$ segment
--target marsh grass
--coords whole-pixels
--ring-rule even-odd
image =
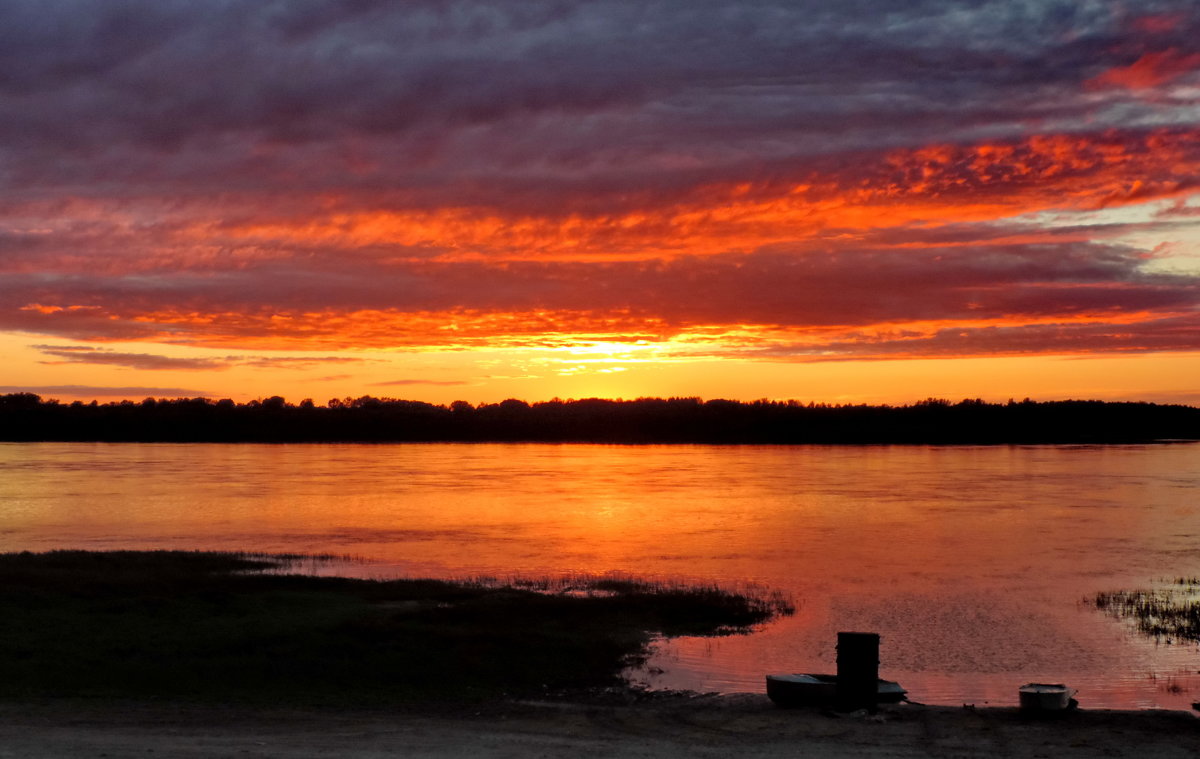
[[[47,553],[0,554],[0,697],[81,696],[302,703],[457,701],[620,685],[620,670],[642,657],[652,636],[730,634],[792,611],[779,595],[734,593],[716,588],[641,582],[631,578],[582,578],[511,581],[369,580],[281,573],[288,561],[311,559],[246,553],[60,551]]]
[[[1130,620],[1138,631],[1159,641],[1167,643],[1187,641],[1200,643],[1200,577],[1179,577],[1166,587],[1152,590],[1117,591],[1097,594],[1093,600],[1096,608],[1117,618]]]
[[[478,577],[467,580],[470,585],[486,588],[520,588],[544,595],[590,599],[600,608],[607,606],[614,610],[621,609],[659,619],[663,626],[670,627],[673,635],[703,635],[714,636],[743,633],[769,619],[794,614],[794,602],[786,594],[750,584],[733,590],[712,584],[699,584],[667,580],[650,580],[619,574],[580,574],[563,577],[514,577],[508,578]]]

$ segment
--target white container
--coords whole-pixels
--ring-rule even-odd
[[[1063,684],[1029,683],[1019,688],[1019,698],[1020,708],[1025,711],[1038,712],[1063,711],[1072,707],[1072,698],[1077,691]]]

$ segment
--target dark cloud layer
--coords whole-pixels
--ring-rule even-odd
[[[1096,344],[1104,344],[1104,352],[1121,354],[1182,351],[1195,351],[1200,330],[1200,315],[1190,314],[1185,316],[1150,320],[1129,325],[1117,325],[1100,322],[974,327],[957,326],[937,330],[929,334],[897,332],[860,336],[856,339],[827,341],[819,346],[773,345],[748,351],[749,355],[780,360],[807,361],[879,360],[895,358],[945,358],[970,355],[1010,356],[1044,354],[1093,354]]]
[[[217,280],[165,281],[161,292],[124,290],[122,281],[83,280],[40,293],[24,277],[13,277],[0,298],[11,303],[55,294],[88,306],[71,310],[27,308],[6,310],[17,318],[0,324],[7,329],[54,332],[80,339],[141,337],[172,342],[215,344],[257,333],[291,344],[311,336],[330,346],[449,346],[468,336],[477,345],[480,329],[523,334],[525,345],[539,344],[538,332],[592,331],[605,328],[673,335],[712,325],[763,325],[773,329],[846,330],[907,323],[994,325],[947,332],[965,339],[938,343],[983,351],[1023,337],[1028,351],[1092,344],[1124,350],[1107,330],[1078,325],[1146,320],[1142,333],[1169,328],[1171,339],[1154,343],[1167,350],[1194,349],[1200,336],[1193,322],[1174,323],[1163,319],[1194,312],[1200,300],[1200,282],[1193,276],[1143,272],[1144,250],[1110,243],[946,244],[954,236],[943,231],[938,246],[925,249],[834,247],[794,254],[786,248],[662,261],[486,264],[481,262],[346,267],[322,288],[296,287],[296,280],[312,280],[318,275],[272,265]],[[56,361],[160,369],[225,368],[238,365],[271,366],[314,365],[315,359],[235,357],[184,359],[92,349],[37,346]],[[358,310],[376,314],[357,323],[346,315]],[[970,228],[958,229],[968,241],[980,236]],[[138,321],[157,309],[160,315],[154,322]],[[868,349],[870,342],[857,342],[852,352]],[[842,353],[850,347],[830,345],[829,350]],[[1056,324],[1052,335],[1042,323]]]
[[[43,355],[49,357],[43,364],[82,364],[111,366],[142,370],[164,370],[187,371],[222,370],[240,366],[293,369],[333,364],[363,363],[363,359],[344,357],[290,357],[234,356],[198,358],[168,356],[156,354],[130,353],[86,346],[42,345],[32,345]]]
[[[975,2],[735,3],[694,0],[674,2],[433,2],[389,3],[225,2],[219,6],[158,0],[108,2],[13,0],[0,9],[0,135],[9,174],[23,186],[70,187],[89,195],[159,191],[327,190],[332,186],[419,196],[467,191],[480,201],[505,202],[480,190],[480,183],[573,183],[585,177],[593,188],[636,189],[652,174],[661,182],[783,162],[857,149],[1023,135],[1055,121],[1089,129],[1172,122],[1187,105],[1161,101],[1153,109],[1120,107],[1138,94],[1083,87],[1109,70],[1133,66],[1148,52],[1168,51],[1177,66],[1200,50],[1200,13],[1191,2],[1139,3],[1137,13],[1117,4]],[[1144,18],[1170,18],[1169,24],[1139,24]]]

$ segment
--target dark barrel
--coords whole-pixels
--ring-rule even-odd
[[[876,633],[839,632],[837,647],[837,669],[836,708],[840,711],[853,711],[861,709],[876,710],[878,701],[878,679],[880,635]]]

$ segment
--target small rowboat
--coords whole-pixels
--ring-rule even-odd
[[[776,705],[786,707],[807,706],[832,707],[836,700],[837,676],[825,674],[775,674],[766,676],[767,695]],[[879,679],[878,685],[877,703],[897,703],[904,700],[907,693],[898,683]]]
[[[1077,704],[1073,698],[1077,691],[1063,684],[1029,683],[1019,687],[1019,701],[1021,710],[1028,712],[1051,712],[1064,711],[1071,708]]]

